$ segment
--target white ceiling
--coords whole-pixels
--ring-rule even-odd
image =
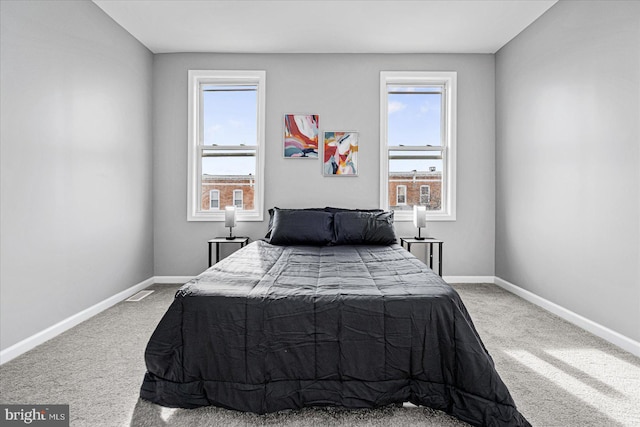
[[[558,1],[555,0],[348,0],[92,0],[118,23],[154,53],[185,52],[290,53],[495,53]]]

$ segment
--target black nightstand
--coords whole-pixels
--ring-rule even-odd
[[[400,240],[402,246],[408,245],[406,248],[410,253],[412,244],[424,244],[428,245],[428,251],[427,255],[429,262],[429,267],[433,270],[433,246],[434,244],[438,246],[438,274],[442,277],[443,251],[443,241],[433,238],[425,238],[421,240],[411,237],[401,237]]]
[[[209,253],[208,259],[210,268],[213,265],[211,260],[212,258],[212,246],[215,242],[216,248],[216,262],[220,262],[220,244],[227,243],[239,243],[241,248],[248,244],[249,238],[247,237],[236,237],[232,239],[228,239],[225,237],[217,237],[208,241]]]

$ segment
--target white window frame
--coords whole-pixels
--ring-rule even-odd
[[[397,185],[396,188],[396,205],[406,205],[407,203],[407,186],[405,185]],[[399,200],[400,190],[403,189],[404,191],[404,202],[401,203]]]
[[[381,71],[380,76],[380,197],[380,208],[389,210],[389,156],[388,133],[388,85],[443,85],[443,119],[441,147],[394,147],[394,151],[398,150],[417,151],[421,150],[425,151],[434,150],[441,151],[443,159],[443,169],[441,191],[442,207],[440,211],[427,211],[427,219],[431,221],[456,221],[456,168],[457,76],[457,72],[417,72],[395,71]],[[412,221],[413,211],[396,211],[394,215],[394,221]]]
[[[219,210],[220,208],[220,191],[216,189],[209,191],[209,209],[212,210]],[[215,192],[217,195],[218,196],[214,199],[218,202],[218,206],[217,207],[213,207],[211,203],[214,198],[212,196]]]
[[[208,211],[201,209],[202,153],[207,147],[203,143],[201,131],[203,121],[202,114],[202,108],[201,86],[208,84],[233,85],[253,84],[257,85],[257,140],[255,146],[237,146],[223,147],[227,149],[255,149],[256,157],[256,171],[254,179],[254,210],[239,210],[236,214],[236,221],[263,221],[264,199],[264,167],[266,71],[260,70],[188,70],[188,166],[187,221],[224,221],[225,210]]]
[[[234,189],[233,192],[233,205],[238,209],[242,209],[244,208],[243,195],[243,190],[241,189]],[[237,206],[236,204],[236,200],[239,200],[240,202],[240,206]],[[238,198],[236,198],[236,194],[238,194],[241,196]]]

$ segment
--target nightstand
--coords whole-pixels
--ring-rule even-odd
[[[208,259],[210,268],[213,265],[211,260],[212,258],[212,247],[215,242],[216,248],[216,263],[220,261],[220,244],[229,243],[233,243],[240,244],[240,249],[248,244],[249,238],[247,237],[236,237],[232,239],[228,239],[225,237],[216,237],[208,241],[209,253]]]
[[[400,240],[402,248],[406,243],[406,247],[407,251],[411,252],[411,244],[426,244],[428,248],[427,255],[429,262],[429,267],[433,270],[433,246],[434,244],[438,246],[438,274],[442,277],[443,251],[443,241],[433,238],[425,238],[421,240],[411,237],[401,237]]]

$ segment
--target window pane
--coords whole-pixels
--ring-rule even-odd
[[[253,85],[244,86],[216,85],[202,85],[203,109],[202,113],[203,121],[203,145],[256,145],[257,141],[257,86]]]
[[[387,87],[389,95],[397,92],[402,93],[434,93],[438,94],[442,93],[443,88],[439,85],[388,85]]]
[[[211,190],[219,190],[219,195],[218,209],[224,210],[225,206],[235,206],[247,210],[254,210],[255,169],[256,165],[254,156],[231,156],[224,151],[205,150],[205,154],[210,157],[202,157],[201,209],[209,210],[210,206],[209,195]]]
[[[201,206],[203,210],[218,209],[223,210],[227,206],[233,206],[245,210],[254,210],[254,195],[255,181],[252,176],[214,176],[204,175],[202,182],[202,204]],[[214,189],[219,191],[219,199],[217,208],[211,207],[209,199],[210,191]],[[234,192],[238,187],[242,188],[241,192]]]
[[[408,152],[390,151],[388,188],[389,192],[389,208],[395,210],[412,210],[414,205],[425,205],[428,211],[441,211],[441,195],[443,163],[443,159],[393,159],[393,154],[401,153],[404,157]],[[422,154],[436,155],[440,152],[422,152]],[[406,186],[406,190],[397,191]],[[404,198],[404,204],[401,203]]]
[[[388,96],[388,146],[417,146],[422,145],[441,146],[442,131],[441,108],[442,95],[441,88],[408,86],[390,86]]]
[[[212,175],[255,175],[256,165],[256,159],[254,150],[204,150],[202,161],[202,173]]]

